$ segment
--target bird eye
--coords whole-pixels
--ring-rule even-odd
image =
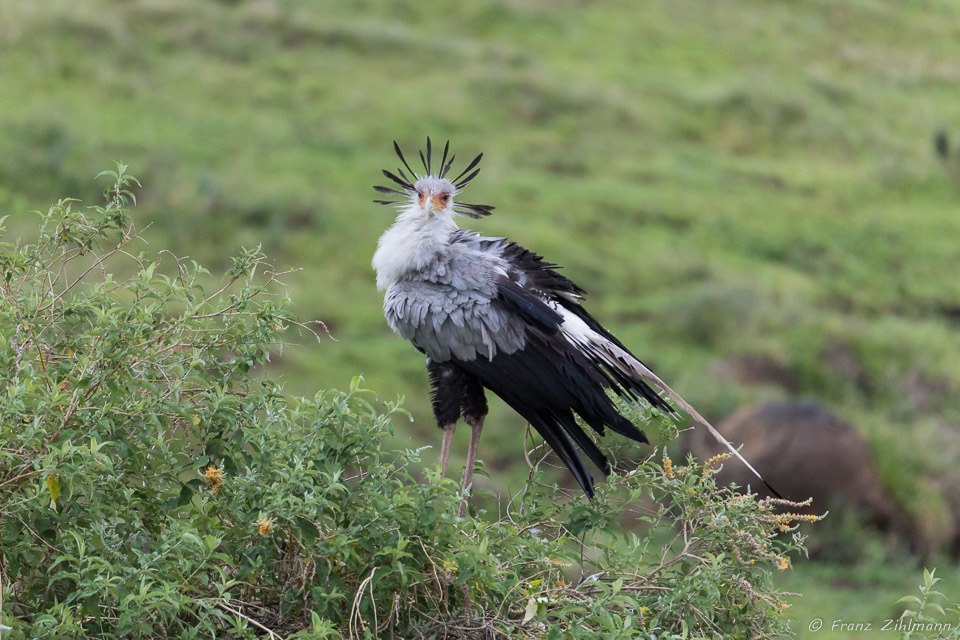
[[[441,202],[446,203],[449,201],[450,195],[448,194],[442,194],[441,198]]]

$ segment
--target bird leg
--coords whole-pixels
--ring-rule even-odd
[[[468,450],[465,470],[463,480],[463,486],[465,492],[472,488],[473,474],[476,461],[481,432],[485,416],[480,416],[479,418],[466,420],[471,428],[471,436]],[[467,509],[467,502],[466,499],[460,504],[459,517],[465,517]]]
[[[443,433],[441,452],[441,477],[445,477],[453,438],[456,425],[456,422],[445,425],[442,429]]]

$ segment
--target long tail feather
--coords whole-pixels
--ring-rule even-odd
[[[705,427],[712,436],[744,464],[766,487],[776,498],[783,498],[721,433],[713,427],[698,411],[645,366],[641,365],[645,371],[642,375],[665,393],[672,399],[699,424]]]
[[[699,424],[707,429],[710,434],[746,466],[775,497],[783,498],[721,433],[717,431],[703,416],[640,361],[629,352],[588,327],[584,322],[562,309],[558,309],[565,318],[561,329],[571,343],[600,366],[617,372],[630,378],[643,378],[661,390],[672,399]]]

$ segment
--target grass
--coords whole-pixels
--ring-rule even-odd
[[[942,126],[960,136],[960,69],[953,63],[960,13],[955,3],[934,0],[906,5],[878,0],[832,3],[654,1],[642,4],[490,0],[465,4],[342,2],[307,5],[284,0],[206,2],[140,0],[8,1],[0,9],[0,211],[12,229],[31,227],[26,212],[61,194],[93,198],[93,174],[121,158],[141,180],[140,225],[153,222],[151,252],[168,245],[216,267],[242,246],[261,245],[285,265],[303,267],[289,282],[300,315],[325,321],[336,341],[304,342],[275,364],[291,391],[312,395],[317,388],[345,387],[358,372],[386,398],[404,394],[417,422],[397,429],[412,444],[440,441],[430,417],[422,358],[385,327],[368,260],[392,213],[370,202],[380,169],[395,165],[389,144],[395,138],[410,151],[427,136],[451,140],[461,159],[484,150],[484,173],[469,187],[471,200],[496,205],[495,216],[469,226],[489,235],[507,235],[565,265],[565,273],[590,290],[593,313],[708,416],[721,417],[744,403],[788,395],[778,386],[746,387],[711,375],[711,363],[736,356],[763,355],[783,366],[803,396],[816,398],[865,433],[891,491],[916,515],[939,522],[933,537],[948,535],[946,496],[959,491],[958,449],[949,428],[959,420],[960,280],[953,277],[960,254],[959,152],[945,165],[932,152],[933,131]],[[519,418],[495,402],[481,451],[497,488],[517,487],[523,476]],[[835,366],[835,352],[853,366]]]
[[[805,594],[795,600],[788,611],[791,621],[791,628],[800,640],[867,640],[881,636],[900,637],[893,631],[883,632],[883,626],[892,619],[894,628],[906,605],[896,603],[904,595],[916,595],[923,578],[921,570],[911,565],[893,565],[878,563],[857,567],[841,567],[818,563],[798,563],[780,583],[780,588]],[[955,571],[942,573],[939,569],[936,574],[946,581],[936,586],[939,590],[956,602],[956,594],[960,593],[960,579]],[[822,620],[823,626],[819,630],[811,627],[815,620]]]

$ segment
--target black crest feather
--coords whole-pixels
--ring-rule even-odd
[[[445,143],[443,154],[440,165],[440,172],[439,177],[443,178],[448,167],[447,162],[447,158],[449,150],[449,140]],[[451,162],[453,160],[451,157]]]
[[[399,158],[410,174],[411,176],[415,176],[415,172],[411,169],[409,165],[405,159],[403,154],[398,144],[395,139],[394,143],[394,147],[396,154]]]
[[[387,170],[382,170],[382,173],[389,179],[401,186],[405,188],[412,189],[413,185],[410,181],[404,180]]]
[[[478,168],[465,178],[456,184],[457,188],[461,188],[468,183],[480,173],[480,169]]]
[[[462,215],[475,219],[490,215],[495,207],[487,205],[460,203],[455,203],[454,210]]]
[[[383,169],[382,174],[400,188],[389,186],[373,186],[377,192],[401,197],[401,200],[373,200],[378,204],[399,204],[404,202],[404,198],[413,198],[416,194],[414,184],[422,177],[413,171],[396,140],[393,143],[395,152],[404,168],[397,168],[396,173]],[[453,208],[456,213],[475,219],[490,215],[495,207],[488,205],[464,203],[455,200]],[[478,165],[483,157],[482,153],[477,155],[461,173],[451,181],[458,190],[462,189],[480,173]],[[450,143],[448,139],[444,146],[438,170],[437,178],[446,178],[454,163],[456,155],[450,153]],[[418,153],[427,177],[433,175],[432,155],[433,147],[431,139],[427,136],[425,152],[421,149]]]
[[[479,153],[463,172],[451,181],[459,187],[461,184],[465,184],[474,178],[479,173],[479,169],[464,180],[460,179],[475,167],[479,163],[482,158],[483,154]]]

